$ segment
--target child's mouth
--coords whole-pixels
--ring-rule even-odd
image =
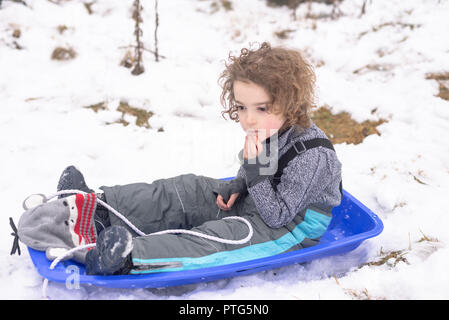
[[[246,134],[249,136],[257,136],[258,132],[258,130],[256,129],[248,129],[247,131],[246,129]]]

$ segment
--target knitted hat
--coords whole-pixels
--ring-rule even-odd
[[[25,211],[20,218],[18,225],[18,235],[20,240],[28,246],[36,250],[46,251],[47,258],[52,259],[56,258],[52,253],[56,249],[70,249],[81,245],[95,243],[97,236],[94,220],[94,215],[97,204],[95,192],[87,194],[77,194],[38,205]],[[79,262],[84,263],[85,255],[88,250],[76,251],[73,258]]]

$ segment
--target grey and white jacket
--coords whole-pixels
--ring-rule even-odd
[[[246,181],[247,191],[252,198],[263,221],[272,228],[279,228],[289,224],[298,213],[310,207],[313,207],[331,214],[332,208],[339,205],[341,201],[341,193],[339,188],[341,180],[341,164],[334,151],[320,146],[306,151],[292,159],[284,170],[275,192],[272,185],[274,171],[271,175],[260,174],[260,169],[264,165],[243,159],[243,149],[238,156],[240,160],[241,166],[235,179]],[[306,129],[294,125],[281,134],[277,140],[278,152],[270,156],[270,147],[263,142],[264,150],[268,158],[276,160],[286,153],[294,143],[315,138],[327,138],[324,132],[312,122],[311,127]]]

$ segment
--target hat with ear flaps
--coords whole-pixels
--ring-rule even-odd
[[[96,242],[97,234],[94,221],[94,215],[97,205],[97,201],[95,193],[88,193],[84,194],[76,194],[63,198],[48,202],[44,195],[34,195],[27,198],[24,202],[25,211],[20,218],[17,229],[17,233],[20,241],[33,249],[46,252],[47,259],[54,260],[60,253],[78,246]],[[73,259],[84,264],[86,254],[89,249],[76,251],[73,255]],[[42,196],[41,204],[33,207],[30,206],[32,196]]]

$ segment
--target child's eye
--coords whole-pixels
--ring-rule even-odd
[[[235,107],[238,109],[236,110],[240,111],[245,109],[245,107],[241,105],[239,105]],[[258,107],[258,110],[262,112],[266,112],[267,110],[267,108],[265,107]]]

